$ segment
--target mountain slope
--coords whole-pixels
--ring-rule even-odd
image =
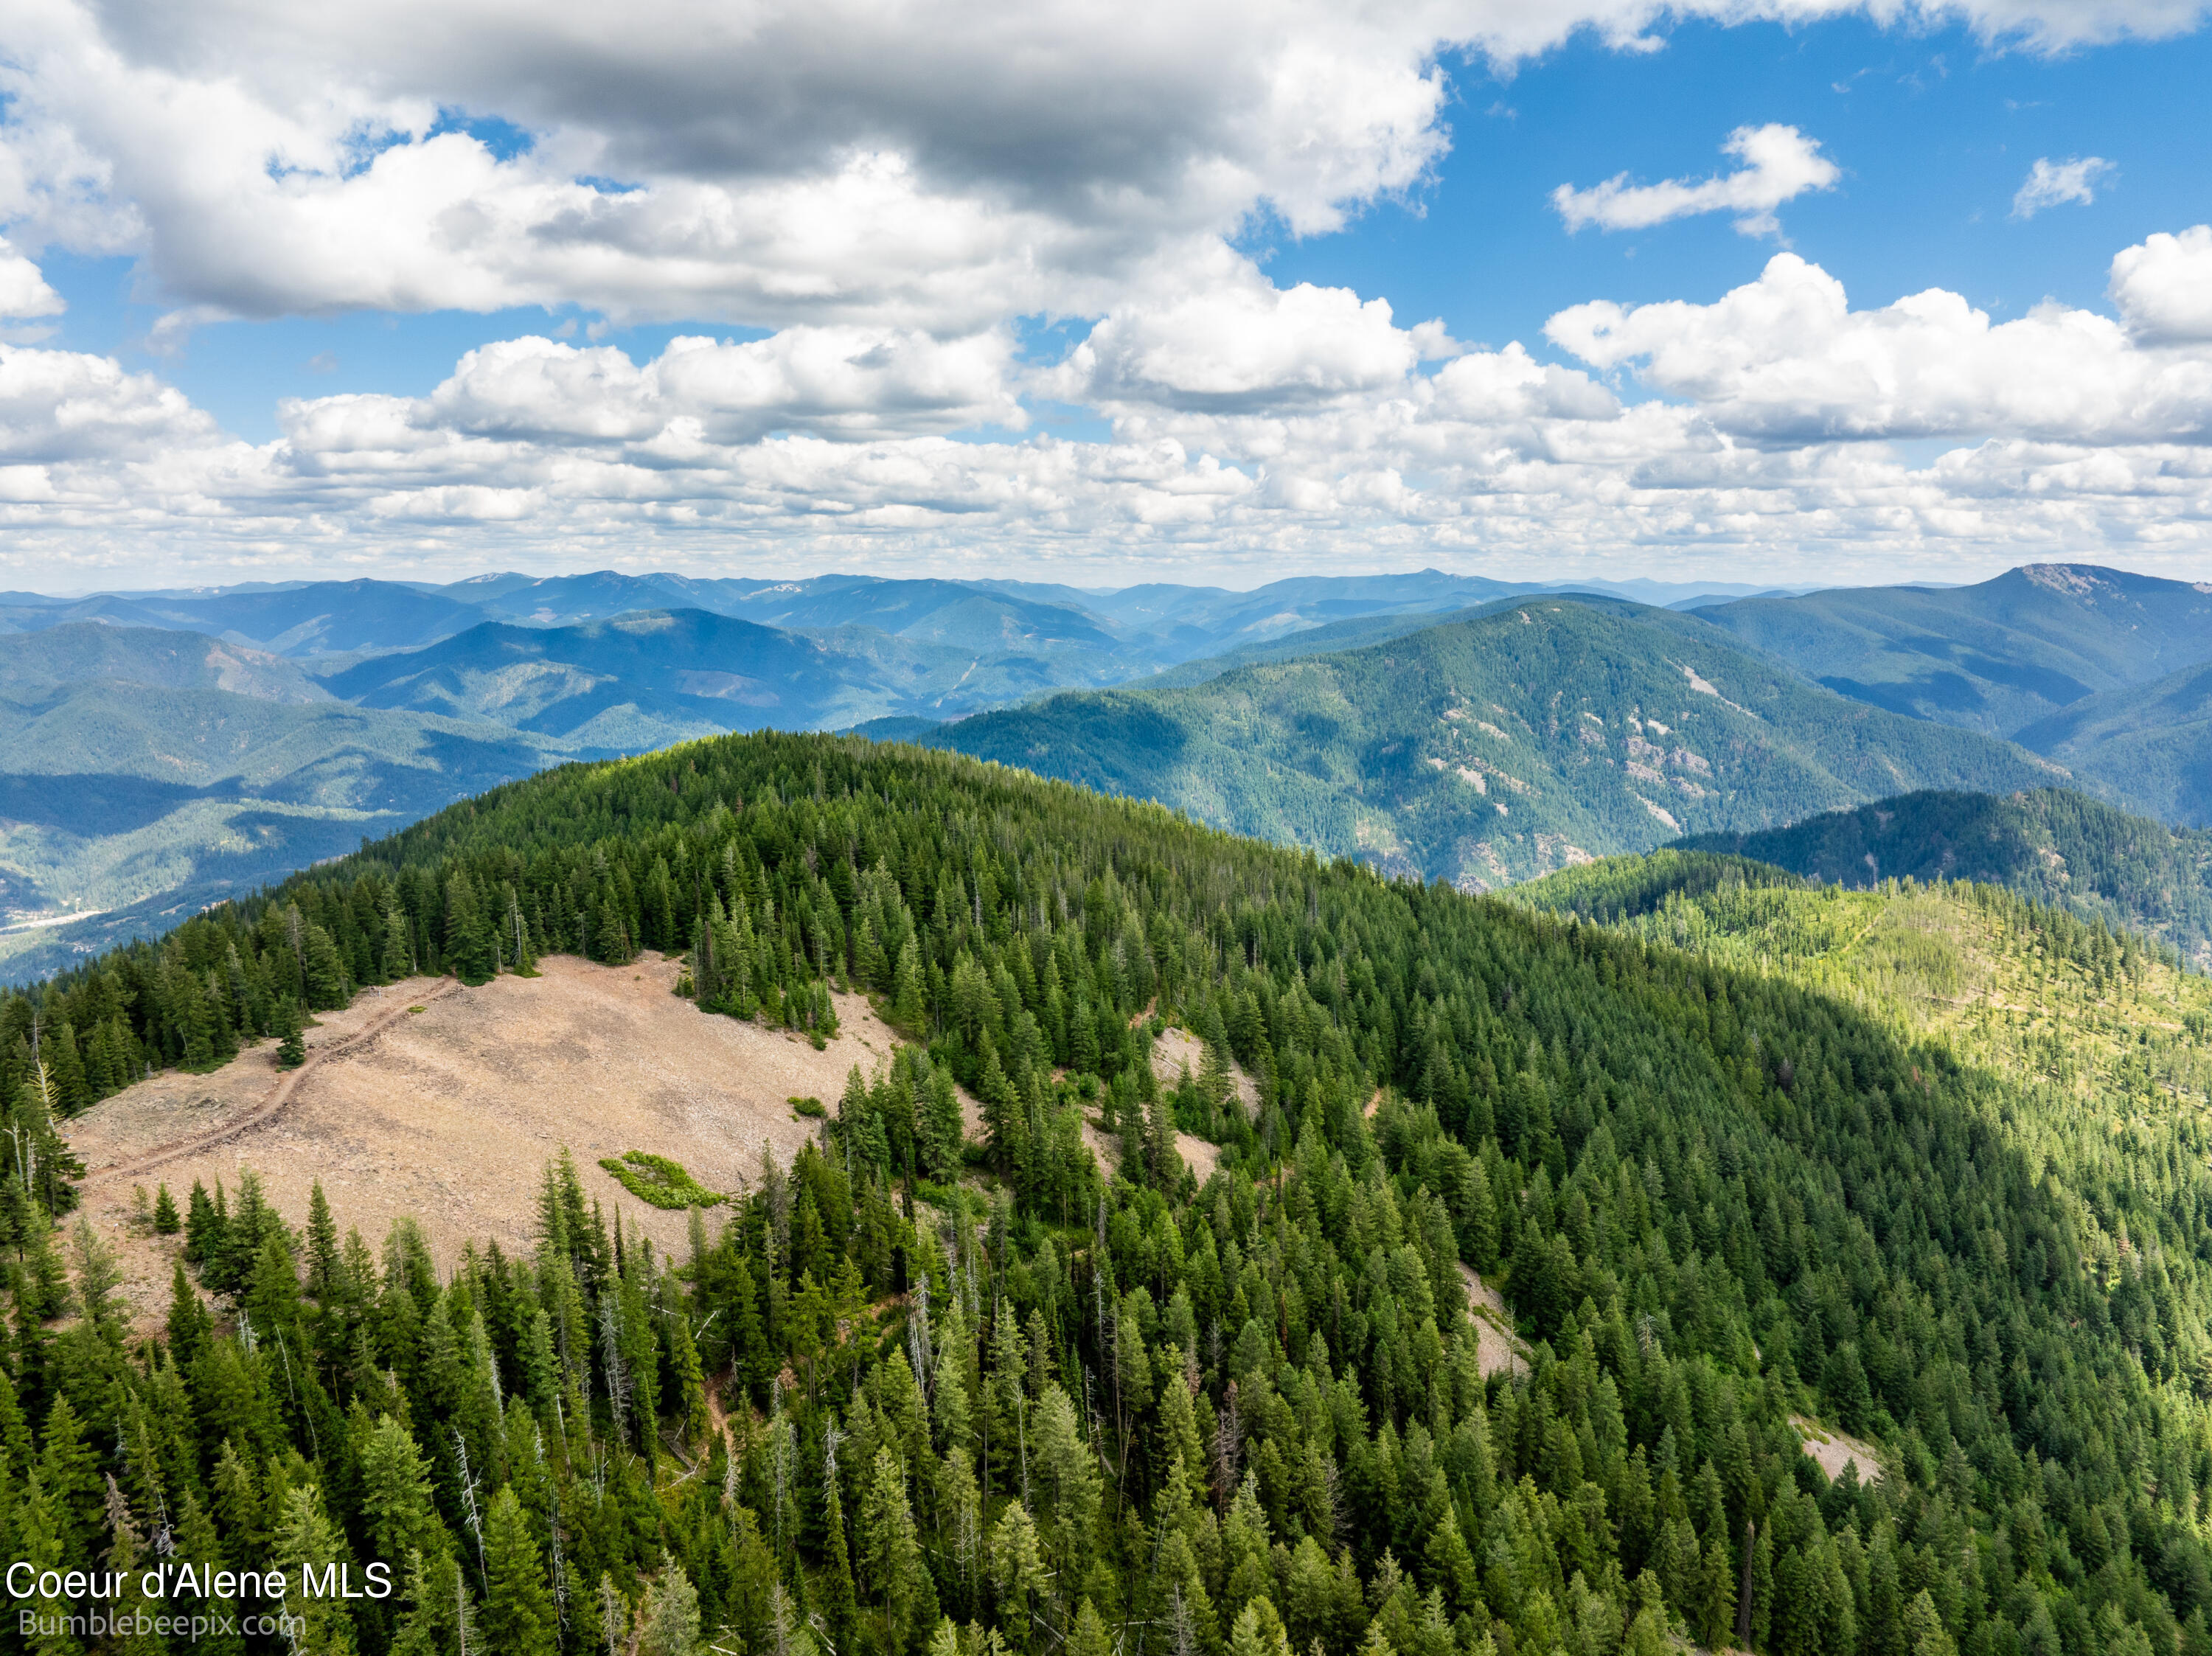
[[[2212,666],[2200,664],[2179,670],[2161,679],[2087,697],[2021,730],[2019,740],[2074,771],[2085,787],[2136,809],[2153,811],[2166,821],[2195,826],[2212,825]]]
[[[1464,618],[1476,613],[1471,609],[1455,615],[1421,611],[1360,616],[1317,625],[1244,645],[1222,653],[1195,658],[1121,686],[1130,690],[1174,688],[1200,684],[1237,668],[1364,647],[1429,629],[1445,621]]]
[[[2201,968],[2212,965],[2212,832],[2179,832],[2069,790],[2041,789],[2008,796],[1935,791],[1907,794],[1751,834],[1701,835],[1679,843],[1683,851],[1729,852],[1826,882],[1863,889],[1886,879],[1969,880],[2001,885],[2084,919],[2168,942]]]
[[[1741,1609],[1762,1656],[2195,1655],[2212,1557],[2197,1517],[2211,1356],[2205,981],[2151,976],[2142,954],[2006,895],[1716,890],[1648,916],[1694,929],[1698,951],[1208,832],[1163,811],[913,749],[769,734],[529,779],[0,1006],[0,1176],[31,1234],[14,1293],[23,1397],[94,1390],[95,1430],[53,1404],[23,1408],[27,1523],[55,1507],[131,1545],[129,1502],[176,1488],[193,1556],[255,1556],[282,1490],[286,1551],[359,1561],[404,1522],[416,1588],[390,1607],[326,1598],[313,1632],[365,1656],[457,1647],[453,1623],[556,1625],[546,1564],[574,1558],[640,1648],[812,1649],[793,1599],[848,1653],[959,1648],[966,1615],[1018,1650],[1071,1623],[1070,1656],[1179,1643],[1224,1652],[1629,1653],[1730,1647]],[[87,1240],[83,1319],[53,1330],[41,1316],[76,1111],[152,1108],[143,1065],[247,1065],[233,1090],[270,1097],[267,1038],[301,1004],[335,1010],[362,984],[392,985],[380,1027],[465,1025],[472,1002],[514,1040],[567,1046],[592,1086],[665,1093],[667,1079],[595,1064],[591,1028],[530,1016],[533,954],[584,951],[640,998],[647,949],[685,952],[686,1016],[830,1040],[839,981],[879,997],[908,1044],[848,1084],[814,1143],[711,1203],[675,1259],[601,1216],[544,1137],[489,1131],[465,1176],[545,1194],[529,1242],[438,1259],[404,1225],[384,1250],[340,1243],[349,1188],[427,1141],[362,1102],[357,1150],[331,1164],[337,1211],[272,1213],[258,1180],[195,1212],[165,1343],[131,1338]],[[1166,1019],[1203,1037],[1200,1076],[1165,1083],[1155,1044]],[[109,1171],[87,1224],[128,1225],[122,1186],[162,1172],[150,1156]],[[1808,1433],[1867,1438],[1865,1475],[1823,1472]],[[284,1120],[240,1125],[225,1159],[297,1152]],[[672,1197],[680,1166],[636,1156],[623,1188]],[[434,1103],[451,1096],[433,1042],[400,1035]],[[1202,1187],[1176,1147],[1199,1126],[1219,1141]],[[356,1058],[325,1029],[307,1056],[326,1083]],[[1257,1081],[1256,1112],[1230,1105],[1232,1061]],[[551,1653],[562,1640],[491,1635],[489,1648]],[[1528,1357],[1496,1350],[1509,1318]]]
[[[1735,857],[1674,848],[1584,865],[1516,889],[1513,899],[1535,908],[1593,919],[1659,947],[1687,949],[1729,969],[1782,980],[1862,1008],[1915,1040],[1940,1043],[1951,1060],[2003,1079],[2032,1102],[2015,1128],[2021,1143],[2059,1164],[2094,1169],[2100,1222],[2086,1239],[2085,1263],[2109,1273],[2126,1255],[2114,1221],[2131,1204],[2124,1187],[2154,1180],[2156,1159],[2179,1154],[2202,1168],[2201,1143],[2212,1126],[2212,1059],[2203,1041],[2212,1023],[2212,982],[2136,941],[2002,888],[1980,883],[1906,881],[1863,892],[1816,886]]]
[[[1887,587],[1833,590],[1791,597],[1756,597],[1696,610],[1698,617],[1785,663],[1808,678],[1874,706],[2006,737],[2099,692],[2143,682],[2212,658],[2212,587],[2090,566],[2030,564],[1978,585],[1952,589]]]
[[[213,688],[281,703],[304,704],[331,700],[330,695],[290,661],[190,632],[75,622],[43,631],[0,640],[0,695],[19,696],[32,691],[94,680],[125,682],[166,689]]]
[[[192,634],[82,627],[0,643],[0,978],[49,970],[85,944],[141,932],[180,905],[196,906],[332,856],[467,795],[540,768],[553,756],[544,743],[494,725],[347,707],[314,687],[288,664]],[[52,681],[49,671],[96,666],[135,676]],[[213,687],[224,682],[285,692],[289,700]],[[109,918],[52,923],[88,909]]]
[[[2063,773],[2008,743],[1867,707],[1804,683],[1683,617],[1613,600],[1526,601],[1363,650],[1237,670],[1193,688],[1068,695],[944,725],[927,742],[1114,792],[1155,798],[1237,831],[1374,860],[1385,868],[1484,889],[1594,855],[1655,846],[1686,831],[1746,830],[1924,785],[2008,790],[2061,781]]]
[[[325,680],[332,694],[362,705],[490,719],[559,741],[574,752],[637,751],[695,737],[745,728],[810,729],[907,713],[936,716],[1052,687],[1042,663],[1018,658],[985,664],[966,652],[915,643],[861,627],[806,634],[698,610],[630,612],[612,619],[556,628],[483,623],[423,650],[371,658]]]
[[[158,627],[208,634],[292,658],[355,651],[416,647],[459,631],[482,618],[473,606],[401,583],[365,579],[209,592],[204,595],[105,595],[72,603],[0,611],[0,617],[19,631],[34,631],[77,622]]]

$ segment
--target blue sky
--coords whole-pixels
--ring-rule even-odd
[[[2101,310],[2112,252],[2148,234],[2212,218],[2212,123],[2203,118],[2203,88],[2212,84],[2212,33],[2049,53],[1990,50],[1961,27],[1908,32],[1850,16],[1806,26],[1677,24],[1655,52],[1621,52],[1588,34],[1504,75],[1462,52],[1449,54],[1450,150],[1425,183],[1364,209],[1344,231],[1299,238],[1264,211],[1237,237],[1279,283],[1310,282],[1389,299],[1401,324],[1441,316],[1457,338],[1499,344],[1516,338],[1540,349],[1542,323],[1563,305],[1593,297],[1638,302],[1717,294],[1755,276],[1778,241],[1740,235],[1717,214],[1632,233],[1567,232],[1548,197],[1559,183],[1587,185],[1626,170],[1641,181],[1722,171],[1721,141],[1735,126],[1775,121],[1798,125],[1845,170],[1834,191],[1803,196],[1784,209],[1785,243],[1842,279],[1856,302],[1880,302],[1933,286],[1956,290],[1996,317],[2014,316],[2044,299]],[[70,303],[54,343],[155,366],[234,432],[258,442],[275,437],[277,400],[345,389],[416,396],[444,379],[462,351],[489,342],[596,319],[579,306],[403,313],[372,312],[210,325],[171,353],[149,353],[146,333],[174,303],[135,276],[135,258],[60,255],[46,263],[46,277]],[[2094,201],[2014,218],[2011,202],[2034,158],[2096,155],[2114,162],[2118,174]],[[642,361],[683,331],[757,338],[762,331],[698,318],[607,329],[599,337]],[[1041,350],[1063,349],[1066,327],[1039,332]]]
[[[720,111],[702,98],[670,15],[663,100],[594,84],[587,58],[550,93],[491,70],[508,22],[461,15],[445,58],[394,34],[303,39],[257,63],[265,37],[132,39],[72,0],[40,0],[44,46],[9,66],[0,228],[57,301],[18,302],[9,369],[34,388],[83,377],[116,405],[97,417],[18,410],[12,557],[83,569],[322,571],[334,558],[397,568],[782,559],[794,567],[951,567],[1016,555],[1042,576],[1435,564],[1721,579],[1770,564],[1960,578],[2033,555],[2187,568],[2205,552],[2201,502],[2176,492],[2208,424],[2193,391],[2197,227],[2212,219],[2201,87],[2212,82],[2212,36],[2166,7],[2069,9],[2057,22],[2010,5],[1935,27],[1881,27],[1853,10],[1796,25],[1664,20],[1633,47],[1634,9],[1596,4],[1590,26],[1516,52],[1516,21],[1390,33],[1301,8],[1276,54],[1236,39],[1236,14],[1142,16],[1127,63],[1104,61],[1084,100],[1023,82],[987,34],[945,45],[978,88],[971,106],[899,78],[902,12],[860,44],[851,87],[816,84],[799,13],[782,80],[772,30]],[[1552,192],[1727,175],[1732,132],[1779,126],[1838,172],[1778,204],[1765,234],[1711,210],[1632,229],[1569,228]],[[1986,314],[1902,343],[1893,301],[1933,288]],[[2087,161],[2088,197],[2014,212],[2031,167]],[[1180,80],[1176,53],[1224,53],[1216,88]],[[1066,75],[1115,52],[1068,23]],[[2107,294],[2117,254],[2142,266],[2128,309]],[[1546,325],[1590,300],[1622,307],[1580,329]],[[724,342],[676,367],[672,338]],[[1024,161],[1057,143],[1072,174]]]
[[[1833,191],[1806,195],[1781,210],[1788,245],[1842,279],[1857,302],[1881,302],[1929,287],[1951,288],[1997,316],[2014,315],[2045,298],[2101,309],[2112,252],[2151,232],[2203,221],[2212,211],[2212,124],[2204,118],[2204,88],[2212,83],[2212,36],[2045,55],[1987,51],[1961,27],[1911,33],[1849,17],[1805,27],[1680,25],[1650,55],[1619,52],[1586,36],[1504,80],[1462,60],[1454,64],[1453,151],[1413,211],[1380,207],[1345,236],[1272,241],[1271,275],[1387,294],[1405,319],[1437,313],[1469,340],[1534,339],[1552,312],[1583,297],[1637,301],[1711,296],[1756,275],[1775,243],[1737,235],[1723,215],[1708,215],[1633,234],[1565,233],[1547,197],[1559,182],[1587,185],[1625,170],[1639,179],[1699,176],[1722,168],[1721,140],[1735,126],[1778,121],[1799,126],[1845,171]],[[2114,161],[2118,177],[2094,203],[2012,218],[2012,200],[2035,158],[2094,155]]]

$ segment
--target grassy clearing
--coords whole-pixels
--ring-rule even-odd
[[[633,1149],[620,1158],[602,1158],[599,1165],[634,1196],[654,1207],[672,1210],[709,1207],[722,1204],[729,1198],[700,1185],[681,1164],[670,1158]]]

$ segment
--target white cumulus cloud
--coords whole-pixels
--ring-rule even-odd
[[[1546,331],[1554,343],[1601,369],[1632,365],[1645,385],[1691,402],[1718,428],[1765,443],[1998,433],[2091,443],[2200,440],[2212,434],[2212,358],[2144,351],[2107,317],[2050,305],[2001,325],[1955,294],[1935,288],[1875,310],[1851,311],[1841,282],[1793,253],[1771,258],[1759,277],[1707,306],[1674,301],[1627,308],[1601,300],[1570,308],[1553,318]]]
[[[91,585],[102,569],[196,574],[485,567],[1006,568],[1017,557],[1127,573],[1164,559],[1224,574],[1445,560],[1566,573],[1628,555],[1651,569],[1751,555],[1841,577],[1909,558],[1929,571],[2030,555],[2201,559],[2211,538],[2212,230],[2148,238],[2112,263],[2112,318],[2053,307],[2001,323],[1941,291],[1856,311],[1827,273],[1790,258],[1713,304],[1573,306],[1547,330],[1566,363],[1520,345],[1466,350],[1433,321],[1406,325],[1383,294],[1269,281],[1237,240],[1256,222],[1321,235],[1378,200],[1421,190],[1446,148],[1454,52],[1507,65],[1586,31],[1626,50],[1685,19],[1963,23],[1994,48],[2045,51],[2196,27],[2205,0],[1417,0],[1386,8],[1285,0],[1261,19],[1235,0],[1047,0],[994,9],[945,0],[689,0],[628,9],[572,0],[417,0],[322,9],[264,0],[15,0],[0,63],[0,307],[33,322],[59,303],[35,268],[50,250],[135,258],[137,294],[169,307],[158,343],[216,317],[541,306],[688,325],[653,358],[533,335],[484,344],[421,397],[333,391],[283,404],[275,440],[240,443],[162,379],[95,355],[0,344],[0,565],[26,585]],[[1802,130],[1741,128],[1716,177],[1561,190],[1566,221],[1620,229],[1708,211],[1766,232],[1784,204],[1838,182],[1837,164]],[[1065,441],[1023,407],[1048,395],[1105,416],[1103,440]],[[1081,339],[1058,363],[1025,361],[1016,343],[1040,315]],[[1915,468],[1876,438],[1954,436],[1954,452]]]
[[[2038,158],[2013,199],[2012,216],[2024,220],[2045,209],[2063,204],[2094,204],[2096,189],[2118,173],[2114,163],[2094,155],[2054,162],[2047,158]]]
[[[38,266],[11,246],[4,238],[0,238],[0,321],[21,320],[59,315],[66,308],[61,297],[46,283]]]
[[[2131,332],[2149,343],[2212,341],[2212,226],[2198,225],[2178,234],[2158,233],[2116,255],[2111,268],[2109,293]]]
[[[1626,172],[1586,190],[1563,184],[1553,191],[1552,202],[1571,232],[1592,224],[1606,231],[1646,228],[1683,217],[1714,212],[1735,214],[1736,230],[1746,234],[1771,234],[1778,228],[1775,209],[1806,192],[1832,189],[1840,174],[1836,164],[1820,153],[1821,146],[1794,126],[1770,124],[1736,128],[1723,143],[1723,152],[1744,163],[1736,171],[1695,181],[1671,179],[1649,185],[1632,185]]]
[[[1018,429],[1028,419],[1008,379],[1012,343],[995,331],[947,342],[908,331],[835,326],[791,328],[763,340],[738,343],[693,337],[672,339],[660,356],[641,367],[613,348],[580,349],[537,336],[499,343],[466,353],[450,378],[410,409],[410,423],[476,436],[632,442],[657,435],[678,421],[709,441],[742,444],[782,428],[853,439],[988,424]]]
[[[1046,383],[1055,396],[1113,408],[1143,405],[1237,411],[1294,405],[1364,393],[1401,384],[1419,361],[1455,356],[1461,349],[1435,321],[1408,330],[1396,326],[1389,301],[1304,283],[1280,290],[1248,265],[1170,299],[1119,306],[1099,322]]]
[[[631,8],[554,0],[519,11],[503,0],[398,0],[380,6],[301,7],[272,0],[216,0],[185,13],[143,0],[15,0],[0,69],[0,221],[21,249],[135,253],[143,282],[180,317],[574,305],[612,316],[765,327],[854,322],[969,333],[1026,312],[1103,315],[1130,274],[1164,258],[1200,257],[1260,210],[1303,235],[1332,231],[1364,204],[1419,186],[1448,146],[1446,56],[1462,51],[1507,65],[1586,31],[1625,47],[1680,19],[1798,23],[1847,13],[1966,24],[1992,45],[2049,50],[2123,36],[2160,38],[2194,26],[2205,0],[1418,0],[1389,8],[1284,0],[1261,19],[1235,0],[1045,0],[987,9],[950,0],[683,0]],[[1832,180],[1832,167],[1791,128],[1739,133],[1741,171],[1701,182],[1568,192],[1594,223],[1649,221],[1680,210],[1726,210],[1759,227],[1783,200]]]

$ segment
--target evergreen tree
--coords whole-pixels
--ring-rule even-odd
[[[477,885],[465,870],[456,870],[446,882],[444,898],[444,957],[450,970],[465,984],[479,984],[489,980],[497,965],[491,925],[483,913]]]
[[[66,1557],[88,1561],[94,1555],[95,1538],[105,1524],[106,1513],[104,1481],[94,1450],[87,1440],[83,1424],[65,1393],[56,1398],[48,1414],[37,1474],[50,1510],[54,1532]]]
[[[509,1485],[493,1497],[484,1520],[484,1572],[488,1585],[479,1625],[487,1656],[538,1656],[554,1645],[555,1616],[539,1551],[514,1488]]]
[[[699,1596],[680,1564],[664,1556],[663,1567],[647,1592],[636,1648],[639,1656],[696,1656],[702,1648]]]
[[[343,1007],[350,998],[351,986],[332,937],[320,925],[310,922],[305,931],[305,996],[307,1005],[317,1010],[331,1010]]]
[[[889,1021],[900,1030],[913,1035],[921,1034],[926,1019],[925,986],[921,955],[915,938],[909,935],[902,943],[892,980]]]
[[[380,968],[386,982],[396,981],[412,974],[416,968],[411,930],[405,911],[394,898],[385,910],[380,946]]]
[[[277,1029],[279,1039],[275,1061],[279,1069],[294,1069],[304,1063],[307,1056],[302,1031],[302,1022],[297,1004],[289,999],[283,1003],[279,1014]]]
[[[308,1594],[305,1573],[311,1568],[319,1574],[332,1565],[350,1562],[342,1539],[325,1513],[318,1489],[310,1483],[287,1491],[271,1542],[276,1562],[287,1573],[283,1611],[295,1625],[290,1638],[295,1648],[320,1656],[345,1656],[357,1648],[347,1601]]]
[[[857,1598],[848,1551],[844,1522],[835,1476],[825,1478],[824,1537],[821,1583],[823,1620],[834,1648],[843,1649],[850,1638],[857,1611]]]

